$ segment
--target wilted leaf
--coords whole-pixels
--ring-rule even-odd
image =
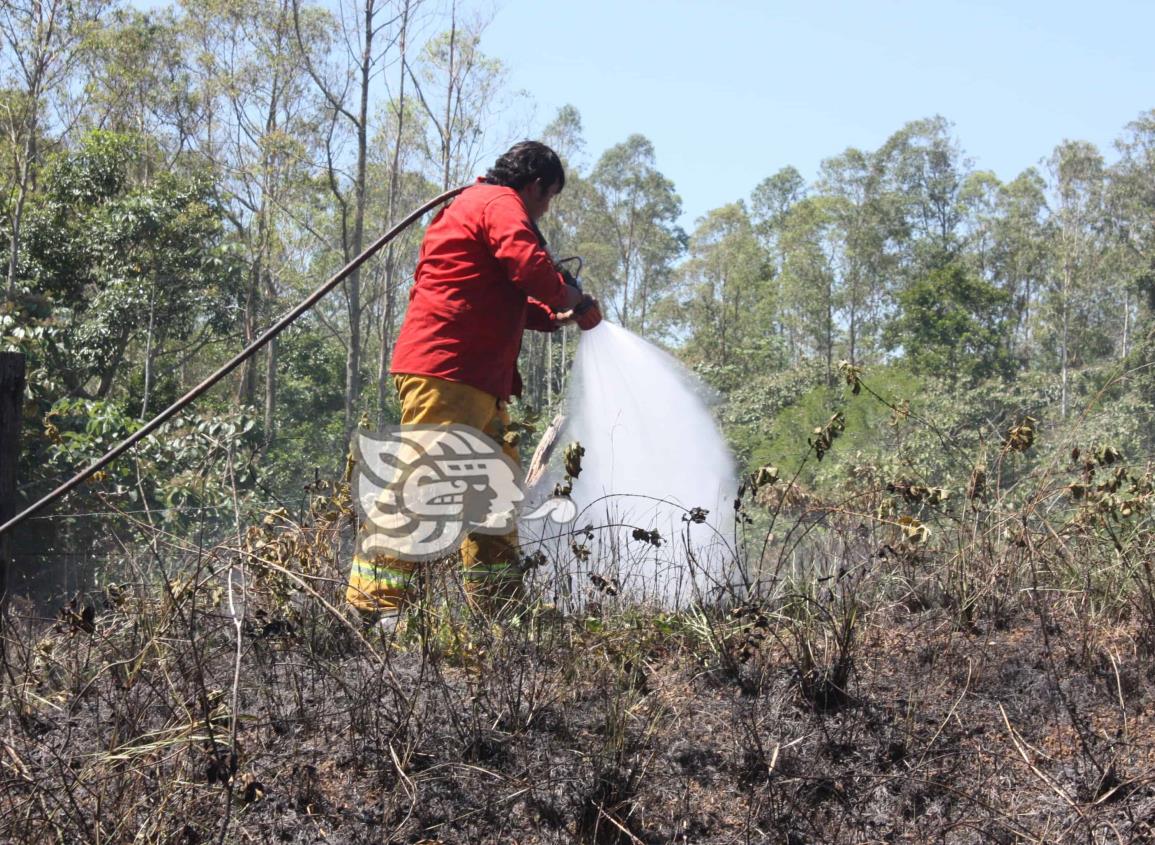
[[[582,459],[585,453],[585,449],[580,443],[575,441],[567,445],[564,452],[564,464],[566,473],[571,479],[579,477],[582,470]]]
[[[1038,421],[1032,417],[1026,415],[1020,423],[1010,429],[1005,442],[1005,446],[1012,451],[1024,452],[1033,445],[1035,438]]]
[[[753,485],[756,490],[771,484],[777,483],[779,479],[779,469],[775,466],[762,466],[753,474]]]

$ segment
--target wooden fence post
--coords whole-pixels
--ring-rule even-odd
[[[0,525],[16,514],[17,475],[23,396],[25,385],[25,357],[22,353],[0,352]],[[10,565],[11,531],[0,537],[0,655],[3,651],[4,621],[7,607]]]

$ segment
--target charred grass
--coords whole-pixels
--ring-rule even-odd
[[[12,612],[7,629],[3,729],[0,735],[0,837],[9,842],[304,843],[657,842],[1135,842],[1155,836],[1155,742],[1147,617],[1125,612],[1087,624],[1083,596],[1036,590],[994,620],[962,616],[948,603],[911,610],[909,600],[856,606],[849,633],[789,597],[670,613],[637,608],[601,609],[566,616],[539,606],[515,623],[496,624],[435,611],[411,614],[409,630],[391,642],[311,597],[262,609],[259,583],[247,586],[248,618],[240,625],[222,609],[219,578],[206,578],[157,598],[144,589],[123,588],[82,600],[52,621]]]

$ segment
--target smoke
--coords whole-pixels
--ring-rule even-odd
[[[579,441],[585,449],[582,473],[573,486],[572,498],[580,509],[574,527],[592,526],[592,530],[557,543],[563,587],[559,597],[582,605],[592,595],[598,599],[612,594],[631,601],[653,601],[669,608],[713,597],[737,582],[732,505],[737,488],[734,461],[707,407],[705,387],[668,354],[621,327],[606,322],[582,334],[567,395],[567,425],[559,443]],[[636,539],[637,530],[648,534]]]

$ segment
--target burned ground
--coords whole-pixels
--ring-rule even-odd
[[[1139,842],[1155,838],[1150,662],[1139,618],[1092,626],[1066,600],[1041,594],[996,625],[968,624],[949,610],[891,607],[856,614],[846,650],[831,648],[830,631],[799,628],[788,606],[665,613],[619,608],[566,617],[546,609],[504,626],[414,614],[408,632],[388,645],[374,631],[348,627],[329,610],[283,619],[256,610],[240,629],[240,672],[237,678],[237,629],[207,586],[158,602],[119,594],[49,623],[16,617],[10,623],[0,770],[0,838],[7,842],[310,843],[528,843]]]

